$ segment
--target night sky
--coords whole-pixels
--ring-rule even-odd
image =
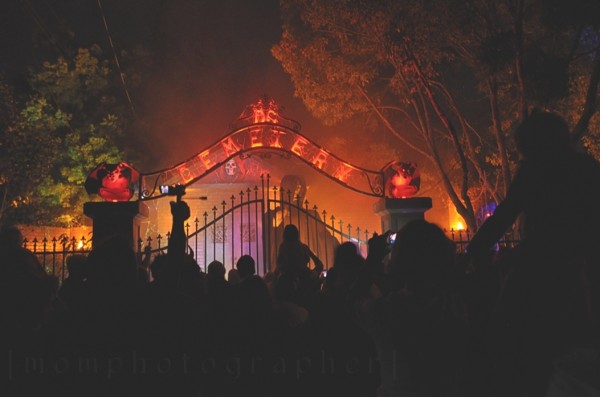
[[[349,144],[332,152],[351,163],[368,168],[378,167],[358,162],[353,154],[365,146],[365,136],[373,137],[374,131],[365,132],[364,124],[351,121],[329,128],[311,115],[299,98],[294,97],[294,88],[290,78],[270,52],[271,47],[280,40],[281,24],[278,0],[100,0],[116,50],[130,51],[138,44],[149,50],[153,58],[152,73],[144,79],[141,89],[132,96],[132,102],[138,111],[133,132],[143,143],[144,157],[143,164],[132,164],[143,172],[152,172],[175,165],[195,155],[228,133],[229,124],[238,117],[247,105],[254,103],[263,95],[268,95],[284,108],[283,115],[301,122],[303,134],[328,149],[327,138],[333,135],[344,136]],[[97,44],[101,46],[107,58],[112,60],[112,54],[97,0],[3,0],[0,16],[0,47],[2,51],[0,70],[16,86],[23,85],[30,65],[39,69],[43,60],[56,60],[59,51],[49,44],[50,52],[33,45],[33,32],[42,30],[42,37],[60,32],[62,26],[73,32],[75,45],[85,48]],[[313,188],[308,198],[323,208],[333,209],[346,220],[350,218],[336,200],[342,194],[354,204],[346,207],[372,208],[373,197],[356,194],[347,195],[347,191],[297,160],[292,160],[287,164],[272,164],[281,173],[300,173]],[[447,214],[445,207],[436,205],[427,213],[434,219]],[[371,218],[353,222],[374,231],[379,221]],[[383,132],[381,137],[392,144],[399,144]],[[383,165],[392,159],[371,159]]]
[[[229,123],[239,115],[247,104],[253,103],[264,94],[269,95],[285,108],[284,114],[301,122],[303,133],[319,142],[319,137],[337,129],[326,128],[310,115],[300,100],[293,96],[293,86],[289,77],[270,53],[270,49],[279,39],[281,28],[278,0],[245,1],[241,0],[100,0],[116,50],[130,50],[136,45],[142,45],[153,54],[152,74],[145,79],[141,91],[132,97],[134,106],[140,110],[137,119],[137,130],[142,133],[158,169],[184,160],[226,134]],[[112,55],[97,0],[4,0],[0,17],[0,47],[2,51],[0,69],[11,82],[17,85],[24,80],[28,66],[41,64],[42,60],[54,60],[59,52],[49,44],[50,53],[33,45],[32,32],[41,30],[43,35],[59,32],[61,24],[74,33],[74,41],[80,47],[88,47],[94,44],[100,45],[111,60]]]

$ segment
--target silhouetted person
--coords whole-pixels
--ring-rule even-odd
[[[328,270],[323,286],[323,290],[328,293],[332,294],[343,301],[349,298],[350,290],[354,287],[360,272],[364,269],[364,260],[359,253],[356,245],[351,242],[345,242],[340,245],[335,250],[333,267]]]
[[[230,269],[227,273],[227,279],[230,285],[238,285],[241,281],[241,277],[240,279],[239,273],[237,269]]]
[[[58,283],[55,277],[47,275],[35,254],[22,247],[23,238],[19,229],[15,227],[9,227],[2,230],[0,234],[0,257],[2,261],[0,268],[0,286],[2,293],[2,321],[7,330],[15,332],[15,336],[21,336],[37,330],[45,320],[46,314],[51,308],[51,303],[58,287]]]
[[[600,213],[597,208],[600,198],[600,164],[589,156],[579,153],[571,146],[568,125],[559,115],[545,112],[533,112],[517,129],[515,139],[522,158],[504,201],[500,203],[492,216],[486,220],[467,247],[467,255],[477,258],[484,256],[521,215],[524,228],[522,240],[517,247],[503,256],[500,265],[509,267],[510,271],[504,282],[492,329],[496,332],[492,344],[494,351],[492,373],[497,374],[496,385],[507,389],[501,391],[501,395],[512,395],[516,390],[525,391],[531,395],[542,395],[547,385],[552,359],[561,354],[565,348],[576,340],[582,341],[591,338],[593,315],[598,309],[595,292],[588,287],[596,288],[599,259],[597,245],[600,240]],[[581,279],[589,281],[582,284]]]
[[[71,255],[66,259],[66,264],[68,271],[68,277],[64,279],[63,283],[58,291],[59,298],[64,302],[68,309],[81,310],[81,301],[84,299],[86,286],[85,281],[88,275],[87,266],[87,258],[83,255]]]
[[[321,261],[310,249],[307,245],[301,242],[298,229],[295,225],[290,224],[285,226],[283,236],[283,241],[279,247],[276,264],[279,272],[295,278],[298,285],[299,295],[305,295],[310,293],[318,288],[319,278],[318,278],[324,267]],[[311,270],[309,266],[311,259],[315,267]]]
[[[461,377],[466,360],[466,328],[456,294],[450,282],[455,259],[455,246],[438,226],[423,220],[412,220],[398,232],[391,251],[390,268],[390,291],[388,295],[365,302],[362,309],[365,325],[376,341],[382,368],[382,383],[379,396],[462,396]],[[383,244],[373,243],[373,247],[386,251]],[[376,237],[383,240],[385,235]]]
[[[241,281],[237,287],[239,294],[239,303],[243,309],[245,315],[253,318],[257,315],[262,317],[266,311],[270,310],[271,306],[271,299],[265,282],[259,276],[255,274],[255,260],[249,255],[242,255],[235,264],[238,271]]]
[[[256,274],[256,268],[254,259],[249,255],[242,255],[236,263],[236,268],[240,277],[242,282],[251,276]]]

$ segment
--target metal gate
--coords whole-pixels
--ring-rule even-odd
[[[323,210],[305,200],[303,202],[289,190],[283,190],[277,186],[270,186],[270,175],[261,175],[261,186],[248,187],[236,194],[232,194],[229,200],[213,205],[212,211],[206,211],[200,216],[185,224],[189,250],[202,270],[206,271],[208,264],[215,260],[222,262],[227,269],[232,269],[241,255],[250,255],[256,260],[258,274],[264,274],[274,269],[277,250],[282,241],[284,225],[293,224],[298,227],[302,241],[322,260],[326,268],[332,266],[334,250],[340,243],[351,241],[357,245],[363,255],[366,255],[367,241],[369,237],[369,231],[355,228]],[[149,262],[153,256],[167,252],[169,233],[144,240],[138,239],[138,252],[143,262]]]

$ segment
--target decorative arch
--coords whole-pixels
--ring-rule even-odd
[[[278,151],[295,156],[314,169],[340,184],[356,192],[376,197],[385,196],[384,181],[384,171],[369,170],[346,162],[300,133],[300,123],[283,117],[277,104],[272,100],[265,97],[254,104],[248,106],[236,121],[231,124],[231,132],[192,157],[172,167],[154,172],[141,174],[139,196],[142,201],[163,197],[157,186],[179,184],[187,186],[211,173],[236,156],[252,151]]]

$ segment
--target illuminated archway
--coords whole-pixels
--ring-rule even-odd
[[[346,162],[312,141],[299,132],[301,126],[297,122],[282,116],[275,102],[265,98],[246,108],[237,121],[233,123],[231,133],[208,147],[196,155],[170,168],[141,175],[140,180],[139,198],[144,201],[164,196],[157,186],[178,184],[189,185],[214,171],[236,156],[251,151],[281,151],[295,156],[336,182],[354,191],[376,197],[386,196],[386,181],[393,162],[379,171],[366,169]],[[418,191],[418,176],[405,183],[412,183]]]

